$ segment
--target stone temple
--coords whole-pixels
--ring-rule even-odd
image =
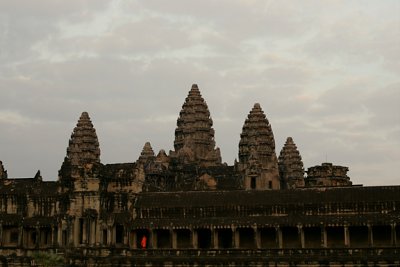
[[[39,171],[31,178],[11,178],[7,173],[5,164],[0,161],[0,266],[31,266],[37,264],[34,254],[40,251],[48,255],[60,255],[66,266],[329,266],[400,266],[400,186],[387,186],[369,187],[352,184],[347,174],[349,168],[326,162],[305,171],[301,155],[292,137],[288,137],[278,157],[272,128],[260,104],[254,104],[244,121],[238,148],[238,159],[231,167],[222,161],[220,151],[215,142],[213,124],[208,107],[199,90],[198,86],[194,84],[184,102],[177,121],[173,151],[153,151],[150,142],[145,142],[139,157],[135,162],[115,164],[103,164],[100,159],[100,147],[95,128],[87,112],[82,113],[68,143],[65,158],[61,165],[57,181],[43,181]]]

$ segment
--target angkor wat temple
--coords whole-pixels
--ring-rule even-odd
[[[39,251],[62,256],[66,265],[77,266],[297,266],[303,265],[324,266],[400,266],[400,186],[369,187],[352,184],[347,174],[348,168],[327,163],[304,170],[301,156],[292,138],[288,137],[278,157],[275,151],[275,141],[271,126],[259,104],[255,104],[245,120],[240,137],[238,159],[232,167],[222,162],[219,148],[215,145],[213,124],[208,108],[197,86],[193,85],[183,105],[177,121],[173,151],[154,153],[150,143],[146,142],[138,159],[133,163],[105,164],[100,161],[100,148],[95,129],[87,113],[83,111],[71,136],[57,181],[43,181],[39,171],[33,178],[10,178],[0,161],[0,263],[4,266],[31,266],[33,253]]]

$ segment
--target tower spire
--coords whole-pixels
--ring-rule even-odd
[[[83,112],[80,117],[77,124],[72,133],[69,141],[69,145],[67,149],[67,158],[71,163],[72,166],[82,166],[88,163],[100,163],[100,151],[99,144],[95,128],[94,128],[89,116],[88,112]]]
[[[281,179],[281,187],[290,189],[291,188],[304,187],[304,171],[302,159],[300,154],[295,143],[294,142],[292,137],[288,137],[280,153],[278,161],[280,177]]]
[[[277,159],[275,151],[275,142],[271,126],[262,109],[259,103],[255,103],[246,120],[242,129],[241,138],[239,144],[239,170],[243,172],[245,177],[245,188],[250,189],[279,189],[279,177]]]
[[[142,150],[141,154],[138,159],[138,162],[145,164],[148,160],[156,158],[155,157],[155,155],[151,145],[150,142],[146,142]]]
[[[175,133],[174,147],[176,156],[186,163],[197,163],[204,166],[212,166],[221,164],[221,158],[219,148],[215,148],[214,133],[213,124],[208,107],[201,94],[197,84],[193,84],[179,114],[177,121],[177,126]]]

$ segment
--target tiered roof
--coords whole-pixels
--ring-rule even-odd
[[[196,162],[202,165],[211,166],[221,164],[220,150],[215,147],[213,124],[208,107],[201,95],[197,85],[193,84],[185,101],[180,112],[177,122],[177,127],[175,131],[174,149],[178,156],[181,156],[192,162]]]
[[[241,138],[239,144],[239,163],[245,164],[251,159],[255,158],[262,164],[270,161],[271,159],[276,158],[275,151],[275,143],[273,133],[269,122],[260,106],[260,104],[256,103],[250,112],[246,120],[242,129]]]
[[[78,121],[77,125],[74,129],[69,141],[69,145],[67,149],[67,159],[69,159],[72,166],[82,166],[87,163],[100,163],[100,151],[98,139],[94,128],[89,116],[87,112],[83,112],[80,117]]]
[[[142,163],[146,163],[149,159],[153,159],[155,156],[154,152],[151,146],[150,142],[146,142],[143,148],[140,156],[139,157],[138,162]]]
[[[300,187],[304,186],[304,171],[302,159],[297,147],[292,138],[293,137],[288,137],[285,144],[280,153],[278,161],[280,175],[282,182],[283,187],[286,188]]]

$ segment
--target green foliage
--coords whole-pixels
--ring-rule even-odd
[[[48,267],[52,266],[53,267],[59,266],[63,266],[64,262],[64,260],[62,256],[53,253],[43,252],[37,252],[32,255],[33,258],[35,263],[37,266]]]

